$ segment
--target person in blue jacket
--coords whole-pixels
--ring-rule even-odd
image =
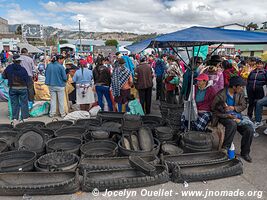
[[[158,59],[155,64],[155,68],[156,82],[156,100],[161,100],[161,101],[165,100],[164,89],[164,82],[163,84],[164,73],[167,67],[166,68],[167,60],[167,56],[168,55],[164,54],[160,56],[162,57]]]
[[[64,101],[65,89],[67,78],[67,77],[64,66],[63,67],[64,57],[61,55],[56,55],[48,65],[46,69],[45,74],[46,79],[45,80],[45,84],[49,86],[50,93],[51,97],[50,106],[50,112],[49,117],[54,117],[56,113],[56,109],[57,101],[58,99],[59,110],[61,117],[64,118],[66,114],[64,110]]]

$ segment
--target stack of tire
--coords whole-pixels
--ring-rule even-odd
[[[168,167],[171,173],[171,181],[178,183],[199,181],[204,181],[223,178],[233,176],[239,175],[243,173],[243,165],[241,161],[237,159],[228,160],[227,154],[220,152],[212,151],[214,152],[191,153],[178,155],[172,155],[164,156],[163,159],[165,163]]]
[[[125,134],[124,133],[122,137],[118,144],[119,148],[120,154],[124,156],[137,155],[139,156],[158,155],[160,148],[160,142],[158,139],[154,138],[151,129],[147,127],[141,127],[136,131],[132,131],[131,133]]]
[[[142,128],[142,121],[141,116],[137,115],[124,114],[123,116],[122,125],[122,134],[124,135],[128,135],[132,133],[133,132],[138,131],[141,126]]]
[[[181,119],[184,108],[177,104],[169,104],[165,102],[162,101],[160,107],[160,109],[162,117],[166,122],[168,126],[169,126],[174,130],[179,131],[181,128]]]
[[[190,153],[197,152],[205,152],[212,151],[213,144],[212,140],[212,136],[210,133],[206,133],[195,131],[191,131],[184,133],[181,137],[181,147],[183,148],[184,152]]]

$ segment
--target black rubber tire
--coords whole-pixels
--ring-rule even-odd
[[[167,169],[166,166],[156,166],[157,174],[154,176],[147,176],[140,172],[131,168],[127,169],[112,170],[100,171],[96,171],[88,173],[85,173],[84,178],[84,180],[82,186],[82,191],[86,192],[90,192],[94,190],[96,187],[100,191],[111,190],[115,190],[131,188],[144,187],[161,184],[165,183],[169,181],[169,174]],[[104,178],[99,178],[100,176],[104,176]],[[127,176],[127,174],[131,174],[131,176]]]
[[[105,120],[106,122],[109,121],[117,122],[121,123],[123,118],[123,115],[126,113],[122,112],[113,112],[103,111],[99,111],[97,114],[97,119],[99,119],[102,124]]]
[[[121,133],[121,123],[115,122],[111,122],[111,121],[109,122],[103,122],[101,126],[101,130],[104,130],[110,132],[117,133]]]
[[[53,166],[59,168],[66,167],[79,162],[79,158],[76,154],[63,152],[52,152],[54,153],[49,153],[40,157],[37,161],[40,168],[51,168],[51,166]]]
[[[55,131],[51,129],[45,128],[41,128],[40,131],[42,131],[46,138],[46,140],[48,140],[55,137]]]
[[[9,146],[8,148],[8,142],[6,140],[2,139],[0,139],[0,153],[8,151]]]
[[[81,159],[79,166],[80,172],[84,172],[84,170],[87,170],[88,172],[93,171],[99,170],[103,170],[118,169],[129,168],[131,167],[129,163],[129,157],[100,157],[98,158],[85,158]],[[143,157],[140,158],[144,159],[147,162],[153,165],[155,165],[159,164],[160,161],[158,157],[154,156],[147,156]]]
[[[85,128],[77,126],[69,126],[71,127],[66,127],[59,129],[56,131],[55,132],[55,137],[69,137],[82,138],[83,136],[87,131]]]
[[[94,140],[109,140],[110,134],[108,131],[102,130],[104,131],[91,131],[91,138]]]
[[[0,154],[0,171],[1,173],[6,172],[18,172],[22,171],[28,172],[33,170],[33,165],[36,159],[37,154],[35,152],[27,151],[8,151],[10,152],[5,152]],[[3,161],[3,165],[2,163]]]
[[[128,114],[125,113],[123,117],[122,126],[123,130],[124,128],[129,129],[134,129],[138,128],[142,126],[142,123],[141,116],[136,115],[132,115]]]
[[[183,153],[183,150],[178,147],[178,145],[172,144],[168,142],[169,143],[164,142],[166,143],[162,143],[161,147],[161,151],[163,154],[164,155],[179,155]]]
[[[25,129],[38,128],[38,129],[43,128],[45,127],[45,123],[41,121],[26,121],[28,122],[23,122],[16,125],[15,128],[19,130]]]
[[[26,129],[22,129],[22,130],[16,137],[15,146],[16,150],[26,150],[36,152],[38,157],[44,154],[45,152],[45,147],[46,137],[43,132],[38,129],[39,128],[34,127],[32,128]],[[40,138],[39,143],[37,143],[37,141],[32,140],[32,142],[27,141],[25,139],[23,140],[24,133],[25,134],[30,133],[28,132],[33,132]],[[21,144],[21,139],[23,142],[24,140],[24,145]],[[37,145],[35,146],[32,144],[40,144],[37,147]],[[28,140],[32,137],[28,135]],[[26,142],[26,144],[25,145],[25,140]]]
[[[156,174],[156,167],[142,159],[141,157],[137,156],[129,156],[129,162],[131,166],[132,167],[137,170],[140,171],[145,174],[149,176],[155,176]]]
[[[130,136],[131,149],[135,151],[139,151],[141,149],[139,143],[137,135],[137,133],[132,133]]]
[[[82,143],[81,139],[77,138],[69,137],[61,137],[57,138],[53,138],[47,141],[46,144],[46,149],[47,153],[55,152],[58,151],[62,151],[72,153],[79,155],[80,147]]]
[[[197,146],[188,144],[184,144],[183,147],[184,152],[187,153],[202,152],[207,152],[212,151],[212,143],[211,145],[201,146]]]
[[[154,142],[152,132],[150,128],[146,127],[141,127],[138,132],[138,138],[140,149],[144,151],[150,151],[152,150],[154,146]]]
[[[52,195],[67,194],[71,194],[79,191],[79,185],[80,187],[78,173],[76,172],[36,172],[26,173],[20,172],[18,173],[10,173],[0,174],[0,179],[3,181],[0,181],[0,196],[23,196],[24,194],[31,195]],[[49,181],[45,180],[49,178]],[[62,180],[56,180],[60,178]],[[32,181],[32,183],[29,182]]]
[[[63,120],[59,121],[53,121],[46,124],[46,127],[55,131],[62,128],[68,127],[73,125],[73,122],[68,120]]]
[[[122,145],[121,141],[118,142],[119,150],[119,152],[122,154],[120,155],[127,156],[133,155],[140,156],[147,156],[156,155],[154,156],[158,155],[158,154],[160,150],[160,141],[158,139],[154,138],[154,147],[152,151],[136,151],[125,149]]]
[[[181,167],[177,166],[173,171],[171,177],[171,181],[181,183],[185,181],[189,182],[202,181],[217,179],[233,176],[239,175],[243,173],[243,166],[240,160],[236,159],[232,159],[227,161],[215,164],[210,164],[202,165],[187,167]]]
[[[184,144],[189,144],[199,146],[204,146],[210,144],[208,145],[212,144],[212,138],[211,134],[207,133],[200,132],[196,131],[191,131],[186,133],[185,133],[182,138],[182,140],[186,143]]]
[[[92,126],[101,126],[101,123],[99,119],[79,119],[75,122],[75,126],[85,127]]]
[[[213,151],[215,152],[189,153],[178,155],[169,155],[163,156],[163,161],[168,165],[169,169],[173,169],[177,166],[179,165],[181,167],[188,166],[192,166],[210,164],[214,164],[223,162],[228,160],[228,156],[224,153],[223,152]]]
[[[105,140],[96,140],[98,141],[93,141],[83,144],[80,148],[81,154],[85,157],[112,157],[117,155],[118,149],[118,145],[115,143],[111,141]]]

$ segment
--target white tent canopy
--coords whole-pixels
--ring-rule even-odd
[[[27,43],[18,43],[17,45],[20,49],[21,51],[22,48],[26,48],[27,49],[29,53],[43,53],[43,51],[32,45]]]

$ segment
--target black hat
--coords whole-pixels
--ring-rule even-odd
[[[140,58],[140,62],[146,62],[147,58],[146,56],[141,56]]]
[[[212,55],[209,61],[208,60],[209,65],[216,65],[221,62],[222,62],[221,57],[218,55]]]
[[[122,65],[125,64],[125,60],[123,58],[119,58],[118,61],[118,63]]]
[[[229,87],[238,86],[245,86],[246,84],[246,83],[241,77],[237,76],[233,76],[232,78],[231,76],[229,83]]]
[[[13,54],[13,60],[18,61],[23,61],[23,57],[22,59],[19,54],[15,54],[14,56]]]

